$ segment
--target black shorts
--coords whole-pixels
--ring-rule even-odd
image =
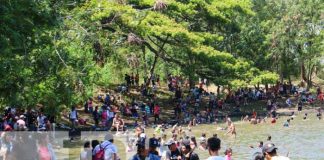
[[[298,107],[298,111],[302,111],[302,107]]]

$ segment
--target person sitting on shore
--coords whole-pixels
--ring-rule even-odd
[[[320,101],[322,104],[324,101],[324,93],[322,92],[321,91],[317,97]]]
[[[256,125],[258,122],[256,118],[251,118],[250,123]]]
[[[313,104],[315,100],[312,94],[310,92],[307,96],[307,102],[312,105]]]
[[[242,121],[246,122],[249,121],[249,116],[247,114],[243,119],[242,117]]]
[[[134,115],[133,114],[129,105],[127,104],[126,103],[125,110],[125,115],[130,116]]]
[[[116,114],[114,119],[113,120],[113,125],[112,125],[115,129],[116,127],[116,130],[117,132],[124,129],[124,123],[123,119],[120,118],[119,114]]]

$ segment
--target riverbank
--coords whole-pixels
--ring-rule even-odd
[[[266,99],[262,100],[253,100],[249,101],[247,105],[243,105],[243,102],[238,109],[233,102],[229,103],[224,103],[223,109],[219,110],[216,118],[223,119],[227,115],[236,119],[240,120],[242,116],[248,115],[252,115],[252,111],[256,111],[259,116],[265,117],[267,113],[266,109],[267,101]],[[96,98],[99,96],[105,97],[107,93],[114,97],[114,101],[113,106],[119,108],[122,104],[126,105],[131,103],[132,99],[139,103],[146,103],[150,101],[147,97],[143,97],[138,90],[138,88],[133,87],[126,93],[120,93],[110,89],[104,89],[98,90],[93,98],[93,106],[100,106],[103,104]],[[167,88],[161,87],[156,93],[155,100],[153,100],[159,104],[161,108],[160,123],[170,122],[170,118],[176,121],[174,115],[174,107],[177,105],[174,100],[174,92],[167,91]],[[295,96],[290,96],[286,97],[276,97],[277,107],[277,112],[280,115],[289,115],[293,112],[297,113],[297,108],[295,107],[299,98]],[[90,130],[92,126],[93,128],[94,122],[91,114],[84,112],[83,105],[79,105],[77,108],[79,116],[83,119],[88,121],[86,125],[79,125],[78,128],[82,130]],[[303,108],[308,111],[314,112],[315,110],[323,105],[317,101],[312,105],[305,103]],[[121,118],[123,118],[127,126],[133,126],[134,122],[137,121],[141,124],[141,118],[137,119],[132,117],[124,116]],[[199,109],[203,113],[208,105],[209,97],[207,96],[203,96]],[[62,112],[62,116],[59,122],[65,124],[70,125],[70,121],[68,119],[68,109],[67,111]],[[289,97],[291,99],[293,106],[289,108],[285,100]],[[152,124],[154,120],[154,116],[149,116],[148,121]],[[188,93],[188,89],[184,90],[185,95]],[[190,105],[189,108],[193,106],[193,104]],[[118,113],[120,111],[117,109]]]

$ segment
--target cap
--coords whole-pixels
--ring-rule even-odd
[[[155,138],[150,138],[149,141],[149,147],[158,147],[158,143],[159,143],[157,139]]]
[[[138,149],[145,149],[145,144],[139,143],[136,144],[136,145]]]
[[[20,119],[24,119],[26,117],[24,115],[20,115]]]
[[[169,146],[170,145],[175,144],[175,141],[172,139],[171,139],[165,144]]]
[[[186,146],[190,146],[190,140],[185,139],[182,141],[182,145]]]
[[[276,147],[275,146],[273,143],[267,143],[269,144],[265,144],[263,147],[262,151],[263,153],[267,152],[267,153],[271,152],[276,149],[278,148]]]
[[[107,141],[112,140],[113,140],[113,135],[109,133],[106,135],[105,136],[105,140],[109,140]]]

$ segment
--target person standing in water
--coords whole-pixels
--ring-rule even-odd
[[[232,157],[232,150],[233,149],[230,148],[226,149],[224,155],[225,153],[225,160],[232,160],[231,155]]]
[[[267,143],[269,144],[264,145],[263,149],[262,152],[263,150],[264,159],[267,160],[289,160],[289,158],[288,157],[280,156],[277,154],[277,147],[274,147],[276,146],[272,143]]]
[[[236,136],[236,131],[234,123],[229,119],[231,118],[228,118],[228,130],[226,134],[225,135],[229,134],[229,132],[232,136],[233,134],[235,138]]]
[[[219,155],[219,151],[221,147],[221,140],[216,137],[212,137],[207,140],[208,151],[210,156],[207,160],[224,160],[224,158],[220,156]]]
[[[302,104],[303,106],[301,99],[298,104],[298,109],[299,115],[301,113],[302,109]]]
[[[286,119],[288,120],[282,125],[285,127],[289,127],[290,123],[290,119]]]
[[[321,109],[321,108],[318,109],[318,113],[316,115],[319,121],[320,119],[321,121],[322,116]]]

